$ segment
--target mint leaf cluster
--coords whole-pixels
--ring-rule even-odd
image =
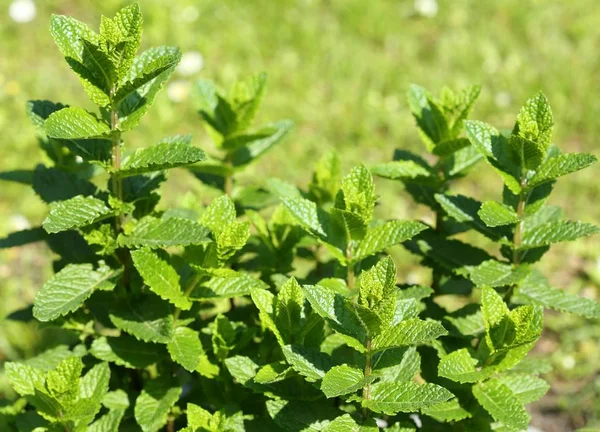
[[[159,138],[154,146],[132,147],[124,134],[139,125],[181,58],[177,47],[154,47],[139,54],[143,19],[137,3],[121,10],[112,18],[102,17],[98,33],[71,17],[53,16],[50,33],[96,108],[96,112],[49,101],[29,101],[27,111],[51,164],[38,166],[22,178],[49,207],[42,226],[14,233],[0,241],[0,248],[44,241],[55,255],[54,274],[37,292],[30,314],[18,315],[70,333],[72,341],[22,361],[5,363],[4,372],[15,394],[0,406],[0,429],[10,431],[183,431],[187,432],[302,431],[523,431],[531,421],[526,405],[543,397],[550,387],[541,376],[549,371],[548,362],[530,355],[542,333],[545,308],[589,318],[600,318],[600,304],[554,287],[536,265],[553,244],[596,234],[600,229],[589,223],[565,220],[561,209],[548,203],[556,179],[594,164],[594,155],[561,153],[552,141],[553,114],[543,93],[531,97],[517,115],[513,129],[505,133],[485,123],[468,119],[481,89],[475,86],[459,91],[446,88],[436,97],[420,86],[410,86],[407,100],[428,156],[397,150],[394,160],[371,166],[357,165],[345,173],[335,152],[321,157],[307,186],[297,186],[279,178],[260,179],[245,185],[237,175],[282,141],[292,128],[290,120],[259,122],[259,108],[267,90],[265,73],[236,81],[227,92],[206,79],[195,83],[196,110],[216,150],[211,156],[192,144],[191,134]],[[413,200],[430,208],[431,222],[382,218],[376,210],[378,199],[373,176],[399,181]],[[191,203],[170,209],[161,204],[161,187],[173,168],[183,168],[219,195],[207,205]],[[496,202],[454,193],[455,181],[466,176],[478,164],[503,181]],[[400,245],[419,258],[422,266],[431,270],[431,281],[420,285],[405,284],[389,252]],[[448,307],[443,298],[451,297],[459,307]]]

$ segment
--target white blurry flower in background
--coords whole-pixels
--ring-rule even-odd
[[[418,14],[428,18],[431,18],[436,16],[438,12],[438,4],[436,0],[414,0],[414,9]]]
[[[14,22],[20,23],[26,23],[30,22],[35,18],[36,14],[36,8],[35,3],[31,0],[15,0],[10,4],[8,12],[10,17]]]
[[[185,76],[189,76],[193,75],[198,72],[203,68],[204,62],[203,56],[200,52],[194,51],[190,51],[184,53],[178,66],[177,69],[178,74]]]
[[[176,103],[180,103],[186,100],[190,92],[191,84],[186,80],[176,80],[169,83],[167,87],[167,96],[171,101]]]
[[[503,91],[496,93],[494,100],[495,104],[500,108],[506,108],[510,106],[512,100],[511,96],[508,92],[504,91]]]

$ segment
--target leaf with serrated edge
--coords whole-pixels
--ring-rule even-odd
[[[551,386],[543,379],[533,375],[510,373],[512,374],[503,375],[497,378],[497,380],[511,389],[511,390],[522,404],[526,404],[534,402],[543,397]]]
[[[173,317],[170,305],[153,294],[149,294],[151,296],[141,300],[137,300],[133,303],[122,302],[111,309],[109,316],[110,319],[116,327],[130,334],[143,341],[150,342],[167,343],[172,339],[173,325]]]
[[[496,379],[491,379],[487,381],[477,383],[473,388],[473,394],[477,400],[495,420],[499,421],[508,426],[520,430],[526,429],[530,421],[530,417],[517,396],[512,392],[510,388]]]
[[[448,334],[442,325],[434,321],[426,321],[416,318],[412,318],[401,322],[395,326],[390,328],[383,332],[378,336],[374,338],[372,345],[372,349],[376,351],[380,350],[432,341],[439,337]]]
[[[91,264],[69,264],[47,281],[37,294],[34,303],[33,313],[36,319],[44,322],[53,320],[61,316],[78,309],[83,303],[96,290],[110,290],[116,285],[112,280],[121,273],[121,269],[115,270],[105,267],[94,270]]]
[[[80,228],[105,219],[114,215],[114,210],[110,209],[104,202],[96,198],[90,196],[86,197],[79,195],[68,200],[52,203],[50,208],[50,212],[43,223],[44,229],[49,233],[55,233],[76,228]]]
[[[198,332],[186,327],[177,327],[174,332],[172,340],[168,343],[167,348],[173,360],[184,367],[187,370],[191,372],[197,368],[200,357],[204,352],[202,345],[200,341]]]
[[[320,388],[325,394],[327,398],[340,396],[355,392],[360,389],[365,385],[365,378],[363,372],[359,369],[345,365],[332,367],[323,377]]]
[[[435,384],[429,384],[419,385],[414,382],[401,382],[393,383],[384,382],[371,385],[370,399],[362,401],[363,406],[370,409],[375,412],[390,415],[394,415],[400,412],[413,412],[426,408],[451,399],[454,395],[444,388]]]
[[[126,247],[140,247],[159,248],[173,246],[184,246],[201,244],[209,241],[209,229],[195,222],[188,219],[177,218],[159,219],[149,216],[140,220],[134,228],[131,233],[119,235],[118,240],[119,244]]]
[[[488,201],[483,203],[478,213],[479,216],[484,223],[489,227],[493,227],[513,224],[518,223],[520,219],[516,212],[511,207],[494,201]]]
[[[520,249],[526,249],[535,248],[561,242],[572,241],[580,238],[599,233],[600,228],[594,225],[589,223],[570,221],[558,221],[541,224],[530,229],[524,230]]]
[[[307,381],[314,382],[322,379],[325,375],[326,371],[330,369],[332,365],[331,358],[326,354],[313,349],[297,345],[286,345],[281,348],[288,363],[301,375],[305,377]]]
[[[553,287],[550,285],[547,279],[537,272],[533,272],[531,275],[521,282],[515,292],[515,300],[522,302],[543,306],[546,308],[575,314],[587,318],[600,318],[600,303],[588,298],[578,296],[561,289]]]
[[[427,226],[419,222],[407,221],[389,221],[385,223],[367,231],[365,238],[360,242],[353,256],[353,261],[359,261],[371,255],[381,252],[390,247],[403,242],[411,238],[423,230],[427,229]]]
[[[206,156],[203,150],[186,144],[178,143],[160,143],[153,146],[137,150],[125,158],[119,171],[119,175],[123,177],[128,176],[180,167],[196,163],[205,160]]]
[[[90,350],[90,354],[99,359],[132,369],[143,369],[159,361],[163,354],[163,350],[155,344],[146,343],[138,340],[132,336],[124,334],[118,337],[101,337],[94,340]]]
[[[182,390],[180,387],[171,385],[165,381],[160,379],[156,379],[146,383],[142,392],[136,400],[134,412],[136,421],[140,426],[143,432],[155,432],[162,428],[167,422],[167,418],[170,411],[179,398]]]
[[[170,302],[180,309],[187,310],[191,309],[191,302],[186,298],[181,290],[179,276],[174,268],[166,261],[160,258],[159,255],[146,248],[135,250],[130,252],[135,267],[143,278],[145,284],[155,293],[165,300]]]
[[[109,125],[95,117],[94,115],[81,108],[69,107],[53,113],[48,118],[44,124],[44,129],[47,135],[52,138],[67,139],[81,139],[100,138],[106,136],[110,133],[110,129]]]
[[[597,159],[594,155],[588,154],[569,153],[565,154],[560,154],[554,157],[549,158],[541,164],[541,165],[536,171],[533,177],[528,181],[527,186],[528,190],[559,177],[565,175],[578,171],[595,163]]]

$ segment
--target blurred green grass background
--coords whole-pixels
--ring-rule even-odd
[[[390,160],[395,147],[423,151],[404,97],[409,83],[417,83],[437,92],[442,86],[461,87],[478,82],[483,90],[472,116],[502,128],[511,127],[522,102],[541,89],[550,100],[556,121],[554,141],[564,151],[586,151],[600,156],[596,143],[600,132],[600,94],[600,7],[596,0],[453,0],[216,0],[140,0],[145,19],[143,47],[166,44],[180,46],[184,52],[202,55],[202,68],[190,76],[183,69],[175,75],[139,128],[125,137],[131,147],[145,146],[166,135],[193,133],[195,146],[211,149],[188,91],[196,77],[210,78],[227,87],[236,77],[265,70],[269,75],[269,87],[260,120],[291,119],[297,124],[291,136],[244,175],[244,181],[259,183],[272,175],[305,184],[317,159],[328,150],[337,149],[346,169],[360,162],[368,164]],[[25,116],[24,103],[30,99],[47,99],[91,108],[90,103],[53,42],[48,30],[50,13],[68,14],[97,27],[100,14],[111,15],[127,2],[116,0],[36,0],[36,17],[28,23],[17,23],[8,15],[12,0],[0,0],[0,171],[32,168],[45,159],[37,145],[34,129]],[[555,411],[565,421],[563,430],[599,418],[600,323],[550,315],[547,320],[547,334],[539,349],[552,356],[556,368],[553,377],[555,388],[538,407],[550,419]],[[50,272],[50,252],[36,245],[0,252],[0,317],[31,302],[35,293]],[[600,299],[600,241],[595,238],[554,248],[544,268],[556,286]],[[600,218],[598,170],[597,166],[565,178],[557,187],[552,203],[564,206],[568,217],[598,223]],[[0,182],[0,237],[25,226],[37,226],[47,211],[32,191],[15,183]],[[26,356],[56,342],[57,334],[0,320],[0,361]],[[411,204],[397,182],[378,182],[378,191],[382,195],[380,213],[401,218],[420,218],[424,210]],[[181,170],[168,181],[163,194],[166,202],[176,204],[186,197],[207,200],[204,190]],[[489,170],[477,170],[457,188],[483,198],[499,197],[500,183]],[[397,251],[402,271],[411,272],[415,260]]]

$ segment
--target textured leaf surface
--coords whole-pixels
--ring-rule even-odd
[[[161,379],[157,379],[148,382],[144,387],[141,394],[137,398],[134,411],[136,421],[144,432],[156,432],[166,424],[169,411],[177,401],[181,393],[181,388],[177,386],[173,386]]]
[[[114,363],[118,365],[133,369],[143,369],[160,360],[161,356],[163,352],[159,346],[140,341],[129,335],[122,335],[118,337],[100,337],[94,340],[91,347],[90,352],[93,356],[101,360]]]
[[[181,290],[179,276],[174,268],[166,261],[160,258],[159,255],[149,249],[143,248],[131,252],[131,256],[135,267],[143,278],[145,284],[155,293],[165,300],[170,302],[180,309],[187,310],[191,308],[191,302],[186,298]]]
[[[470,275],[471,280],[478,286],[498,287],[516,284],[526,277],[529,273],[529,269],[523,266],[513,268],[512,265],[493,260],[489,260],[484,262],[478,266],[472,268]]]
[[[473,394],[477,400],[490,414],[495,420],[499,421],[508,426],[519,430],[526,429],[530,421],[530,417],[517,396],[512,392],[510,388],[496,379],[491,379],[487,381],[477,383],[473,388]]]
[[[477,368],[478,362],[469,352],[466,348],[464,348],[453,352],[441,358],[438,368],[438,375],[460,383],[476,382],[489,376],[494,373],[494,370],[490,368]]]
[[[131,129],[138,125],[141,119],[152,105],[157,95],[174,70],[180,59],[181,55],[179,48],[169,47],[154,47],[145,51],[135,58],[129,74],[125,77],[124,81],[134,82],[141,77],[145,77],[149,70],[153,70],[153,66],[160,59],[167,57],[175,58],[171,66],[149,81],[139,87],[133,92],[127,95],[119,104],[119,122],[121,130],[126,131]]]
[[[364,406],[376,412],[390,415],[394,415],[400,412],[414,412],[437,404],[451,399],[454,395],[444,388],[434,384],[429,384],[419,385],[413,382],[404,382],[390,383],[385,382],[372,385],[371,392],[371,399],[362,401]]]
[[[113,215],[114,211],[108,208],[104,202],[96,198],[90,196],[86,197],[80,195],[68,200],[53,203],[49,214],[43,222],[44,229],[49,233],[55,233],[71,229],[82,227],[104,219]]]
[[[138,222],[130,234],[119,236],[118,241],[122,246],[131,247],[141,247],[145,246],[152,248],[195,245],[209,241],[209,229],[189,219],[176,218],[160,219],[152,217],[145,217]]]
[[[421,410],[423,414],[427,415],[441,422],[459,421],[472,416],[467,410],[460,406],[459,400],[455,398],[448,401],[442,402]]]
[[[150,342],[167,343],[171,340],[173,329],[173,317],[171,309],[168,303],[151,294],[150,297],[130,303],[121,303],[117,305],[110,310],[110,319],[116,327],[130,334],[143,341]]]
[[[232,162],[235,167],[240,167],[245,165],[256,159],[269,150],[281,141],[293,127],[293,122],[286,120],[281,121],[269,124],[263,127],[259,132],[265,135],[265,136],[251,142],[246,146],[235,150],[232,154]]]
[[[327,398],[340,396],[355,392],[363,387],[365,378],[363,372],[359,369],[345,365],[332,367],[324,376],[320,388],[325,394]]]
[[[100,120],[92,114],[85,110],[80,108],[69,107],[51,114],[45,122],[44,127],[46,133],[49,137],[63,139],[87,139],[104,137],[110,133],[110,128],[105,122]]]
[[[249,295],[253,289],[259,289],[268,287],[265,283],[247,274],[233,272],[229,274],[217,275],[207,281],[203,282],[199,286],[194,289],[189,298],[193,300],[198,300],[214,298],[228,298]]]
[[[400,161],[396,161],[379,164],[371,167],[371,172],[375,175],[390,179],[399,179],[406,182],[416,182],[431,183],[433,178],[431,170],[411,160],[404,160]]]
[[[187,370],[191,372],[197,369],[199,363],[200,357],[204,352],[202,345],[200,341],[198,332],[186,327],[177,327],[173,334],[172,340],[168,343],[167,348],[173,360],[184,367]]]
[[[419,222],[407,221],[389,221],[368,231],[366,235],[357,248],[353,257],[353,261],[359,261],[369,256],[383,251],[389,247],[400,243],[411,238],[423,230],[427,229],[427,226]]]
[[[519,218],[516,212],[511,207],[494,201],[488,201],[483,203],[478,213],[479,216],[484,223],[489,227],[493,227],[505,225],[514,224],[518,222]]]
[[[543,379],[532,375],[520,374],[509,374],[498,377],[496,380],[508,387],[516,396],[522,404],[526,404],[534,402],[543,397],[550,388],[550,385]]]
[[[541,164],[541,165],[536,171],[534,176],[529,181],[527,187],[532,188],[551,180],[577,171],[587,167],[595,163],[597,159],[594,155],[588,154],[562,154],[549,158]]]
[[[91,295],[96,290],[111,290],[115,285],[113,279],[120,274],[121,270],[114,270],[104,267],[94,270],[91,264],[69,264],[45,283],[35,298],[33,311],[35,318],[43,322],[53,320],[61,316],[78,309]]]
[[[437,339],[438,337],[448,334],[442,325],[434,321],[426,321],[416,318],[412,318],[401,322],[395,326],[388,329],[373,339],[373,350],[381,350],[396,347],[422,343]]]
[[[153,146],[136,150],[124,160],[118,175],[127,176],[162,170],[193,164],[202,161],[206,159],[204,151],[198,148],[187,144],[177,143],[160,143]]]
[[[519,285],[515,293],[517,297],[522,299],[529,303],[564,312],[567,312],[587,318],[600,318],[600,303],[590,299],[571,294],[564,290],[558,288],[552,287],[546,279],[540,273],[533,273]]]
[[[332,366],[330,357],[325,354],[313,349],[296,345],[286,345],[281,348],[287,361],[298,373],[306,378],[310,382],[314,382],[323,379],[326,373]]]
[[[560,242],[571,241],[600,232],[600,228],[592,224],[582,222],[566,221],[558,221],[541,224],[530,229],[524,230],[521,248],[524,249],[535,248]]]

